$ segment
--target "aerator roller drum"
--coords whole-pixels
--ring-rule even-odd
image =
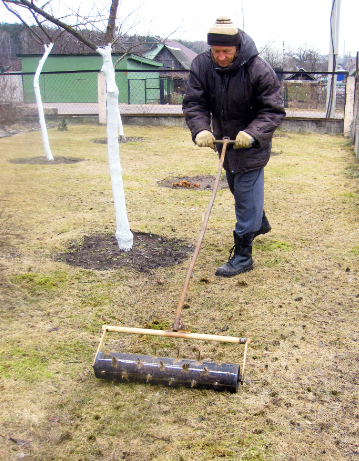
[[[101,352],[97,354],[94,365],[95,375],[98,378],[118,380],[125,383],[132,382],[139,382],[164,385],[172,387],[177,387],[181,386],[202,389],[213,389],[223,391],[228,391],[234,393],[238,391],[240,379],[240,369],[239,365],[222,363],[218,364],[211,362],[198,362],[194,360],[176,359],[165,357],[155,357],[142,355],[118,353],[111,353],[106,356]]]
[[[152,384],[160,384],[174,387],[181,386],[195,388],[208,388],[221,391],[225,390],[234,393],[238,391],[239,383],[243,383],[247,349],[251,339],[216,335],[189,333],[181,331],[159,330],[132,328],[104,325],[102,329],[102,335],[93,365],[95,376],[99,378],[124,382],[140,382]],[[245,346],[244,350],[242,370],[238,364],[230,364],[181,359],[110,352],[105,354],[102,349],[105,344],[105,339],[108,332],[155,336],[170,338],[176,338],[207,341],[232,343]]]
[[[177,308],[172,330],[155,330],[105,325],[101,328],[103,332],[93,365],[96,378],[115,379],[124,382],[145,382],[155,384],[162,384],[175,387],[180,386],[196,388],[208,388],[218,390],[226,390],[232,392],[238,392],[239,382],[243,383],[247,349],[251,339],[216,335],[189,333],[181,320],[181,314],[188,287],[205,232],[220,180],[227,145],[236,143],[228,138],[214,142],[223,145],[218,170],[211,197],[205,216],[201,232],[187,273],[182,292]],[[239,365],[223,363],[219,364],[212,362],[201,362],[193,360],[182,360],[165,357],[148,356],[132,354],[114,353],[105,354],[102,350],[105,343],[105,335],[110,331],[119,333],[145,335],[207,341],[240,344],[244,344],[243,365],[241,371]]]

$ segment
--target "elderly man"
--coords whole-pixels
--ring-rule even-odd
[[[228,146],[224,163],[228,184],[234,197],[236,221],[234,232],[234,244],[227,262],[216,270],[216,275],[230,277],[253,269],[252,252],[253,239],[258,235],[267,233],[272,229],[263,211],[264,193],[264,168],[269,160],[273,133],[285,116],[279,81],[270,65],[260,58],[253,40],[245,33],[234,26],[230,19],[221,16],[209,30],[208,39],[210,50],[197,56],[192,63],[183,104],[183,112],[194,141],[199,147],[208,147],[217,150],[213,142],[226,136],[235,141],[234,147]]]

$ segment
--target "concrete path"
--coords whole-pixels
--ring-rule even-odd
[[[161,105],[141,104],[137,105],[119,104],[120,114],[125,115],[182,115],[182,109],[181,105]],[[98,103],[44,103],[44,108],[56,108],[59,115],[98,115],[99,113]],[[311,110],[286,109],[287,117],[314,118],[325,118],[325,111]],[[344,115],[343,111],[336,111],[336,119],[343,119]],[[35,107],[37,106],[31,103],[30,107]]]

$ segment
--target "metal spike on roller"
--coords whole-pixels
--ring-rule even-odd
[[[205,334],[188,333],[180,318],[185,298],[194,266],[198,256],[220,180],[227,145],[235,142],[226,137],[219,141],[214,142],[223,145],[216,179],[201,231],[186,277],[180,300],[178,305],[172,330],[156,330],[136,328],[130,328],[106,325],[102,327],[102,335],[93,365],[96,378],[116,380],[123,382],[137,382],[166,385],[172,387],[182,386],[192,388],[207,388],[216,390],[234,392],[238,391],[239,383],[243,383],[247,348],[250,343],[250,339],[244,338]],[[107,332],[115,332],[129,334],[146,335],[193,340],[213,341],[217,342],[241,344],[245,345],[242,370],[238,364],[220,363],[152,356],[111,352],[106,355],[102,350]]]

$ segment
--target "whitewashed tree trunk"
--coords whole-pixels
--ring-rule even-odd
[[[118,116],[117,114],[118,122],[118,130],[120,138],[121,141],[125,141],[126,139],[124,134],[122,120],[119,109],[118,105],[117,104],[117,108]]]
[[[106,79],[107,119],[107,136],[109,165],[114,201],[116,220],[116,238],[120,249],[128,251],[133,247],[133,235],[130,229],[126,211],[125,197],[122,176],[122,170],[119,155],[119,147],[118,136],[123,134],[122,123],[118,106],[118,96],[119,92],[115,79],[115,72],[112,61],[111,48],[110,44],[102,48],[97,48],[97,52],[102,56],[103,60],[102,72],[104,73]]]
[[[100,71],[98,74],[98,95],[99,117],[99,124],[101,124],[105,125],[107,117],[106,116],[106,82],[104,74]]]
[[[43,107],[41,97],[39,81],[40,74],[42,70],[44,64],[53,47],[53,42],[48,45],[44,44],[45,51],[43,56],[39,62],[34,78],[34,89],[39,116],[39,119],[42,135],[44,149],[48,160],[54,160],[53,156],[51,152],[45,120]]]

